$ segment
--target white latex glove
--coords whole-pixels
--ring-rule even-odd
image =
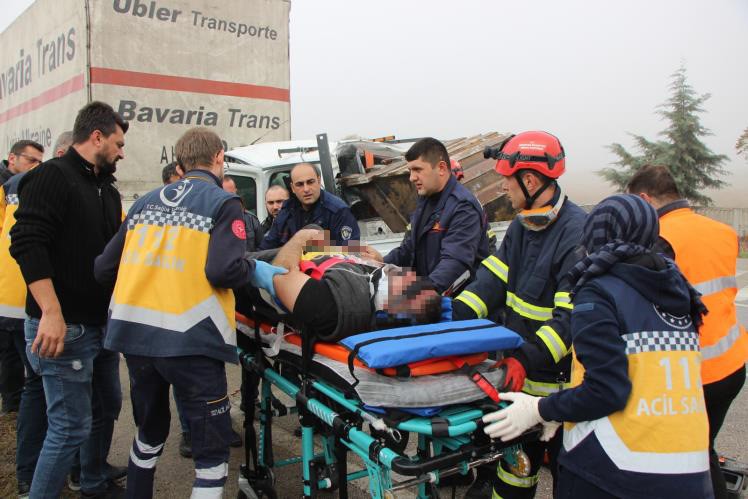
[[[507,392],[500,395],[501,399],[513,402],[510,406],[495,412],[486,415],[482,418],[484,423],[492,423],[484,428],[484,432],[491,438],[499,438],[503,441],[512,440],[539,423],[543,423],[543,431],[540,440],[547,441],[554,435],[560,424],[556,422],[546,422],[539,414],[538,405],[540,398],[532,396],[519,392]]]

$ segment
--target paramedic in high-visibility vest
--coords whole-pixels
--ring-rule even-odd
[[[508,229],[497,253],[486,258],[479,267],[476,278],[453,302],[453,319],[458,320],[498,316],[505,326],[521,334],[527,342],[519,349],[506,354],[502,363],[507,369],[507,389],[542,396],[559,391],[569,379],[570,365],[569,351],[571,340],[569,325],[572,307],[566,275],[580,257],[575,250],[581,240],[581,232],[586,213],[566,197],[557,181],[565,170],[565,155],[562,145],[556,137],[546,132],[530,131],[512,136],[497,149],[485,151],[487,155],[498,160],[496,169],[503,177],[503,190],[515,210],[520,210]],[[556,473],[555,458],[561,441],[559,436],[550,443],[532,442],[523,446],[532,464],[529,477],[514,476],[502,460],[497,467],[479,467],[477,480],[465,496],[472,499],[489,496],[492,482],[495,493],[504,498],[530,498],[534,496],[545,449],[549,449],[552,474]]]
[[[584,225],[583,244],[587,254],[569,273],[574,307],[571,320],[573,347],[572,387],[543,398],[517,392],[500,395],[513,403],[509,407],[484,416],[485,432],[492,438],[510,440],[540,422],[544,438],[549,438],[564,421],[563,448],[558,459],[558,479],[554,498],[608,498],[697,499],[714,497],[709,472],[709,431],[701,380],[698,327],[706,310],[697,293],[672,262],[652,250],[658,235],[657,212],[638,195],[614,195],[597,204]]]
[[[702,295],[702,299],[709,311],[699,329],[702,358],[701,371],[710,432],[710,469],[716,498],[727,498],[726,484],[713,446],[731,404],[743,387],[746,375],[745,363],[748,359],[748,335],[745,328],[737,322],[735,299],[737,294],[736,265],[739,245],[736,232],[729,226],[695,213],[681,196],[676,182],[666,166],[648,165],[643,167],[633,176],[628,185],[628,191],[641,197],[656,209],[660,218],[660,239],[658,247],[663,253],[673,259],[689,281]]]
[[[208,128],[189,129],[176,143],[177,162],[185,169],[184,179],[149,192],[134,203],[121,228],[95,262],[95,276],[104,286],[114,286],[104,346],[108,349],[124,353],[129,372],[134,416],[137,430],[130,453],[127,481],[127,498],[152,498],[155,468],[170,429],[169,388],[171,384],[189,423],[196,476],[193,485],[193,497],[221,498],[228,471],[229,446],[232,434],[225,368],[225,362],[237,363],[234,300],[233,289],[251,283],[258,287],[272,289],[272,274],[286,270],[244,259],[246,234],[240,198],[221,189],[224,151],[220,138]]]

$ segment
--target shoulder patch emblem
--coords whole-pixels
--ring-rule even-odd
[[[654,309],[660,318],[669,325],[677,329],[681,329],[681,330],[689,328],[692,326],[692,318],[688,315],[680,316],[676,316],[668,313],[662,310],[656,305],[654,305]]]
[[[232,222],[231,226],[233,234],[238,238],[242,240],[246,240],[246,228],[243,220],[236,219]]]
[[[349,240],[351,238],[352,234],[352,228],[349,226],[342,226],[340,230],[341,237],[345,240]]]

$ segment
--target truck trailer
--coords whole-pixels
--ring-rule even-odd
[[[290,139],[289,44],[289,0],[61,0],[37,0],[0,35],[0,152],[5,158],[13,143],[22,139],[36,140],[46,148],[45,159],[49,159],[56,138],[64,131],[71,130],[77,112],[84,104],[96,100],[107,102],[131,124],[126,136],[125,159],[117,164],[117,184],[126,206],[139,196],[160,184],[160,169],[175,159],[174,145],[181,134],[195,125],[211,128],[224,140],[226,150],[262,139],[276,141]]]

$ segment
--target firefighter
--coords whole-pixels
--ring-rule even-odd
[[[501,362],[507,369],[507,389],[543,396],[559,391],[568,380],[570,368],[570,339],[569,324],[572,307],[569,296],[569,286],[565,276],[579,258],[577,251],[585,218],[585,212],[567,198],[556,180],[565,172],[565,153],[559,140],[548,132],[528,131],[511,137],[497,149],[485,151],[488,156],[497,159],[496,171],[503,176],[503,188],[514,209],[520,210],[508,229],[498,252],[483,260],[472,283],[456,297],[453,303],[454,320],[489,317],[500,320],[507,327],[521,334],[527,342],[521,348],[508,353]],[[523,447],[532,464],[529,477],[514,477],[502,461],[494,470],[489,466],[479,468],[477,478],[467,494],[467,498],[489,497],[492,483],[495,493],[504,498],[529,498],[534,496],[545,449],[549,449],[552,471],[555,477],[555,458],[561,441],[558,436],[549,443],[539,442],[528,443]]]
[[[114,286],[105,342],[106,349],[124,353],[130,377],[132,402],[137,430],[130,453],[127,482],[127,496],[133,498],[152,498],[155,468],[169,431],[170,418],[168,390],[171,384],[189,426],[196,476],[193,486],[193,497],[221,497],[228,470],[229,446],[232,436],[225,362],[237,363],[234,289],[249,283],[272,291],[272,275],[286,271],[264,263],[244,259],[246,234],[240,198],[222,190],[220,178],[223,174],[223,143],[213,131],[199,127],[188,130],[176,143],[177,162],[186,170],[183,179],[150,192],[134,203],[120,229],[96,260],[94,271],[97,279],[103,286]]]
[[[427,278],[438,292],[443,293],[448,289],[467,271],[473,274],[480,261],[489,255],[486,217],[480,204],[473,194],[458,182],[450,167],[451,163],[446,147],[439,141],[433,138],[424,138],[415,143],[405,154],[410,174],[410,180],[415,186],[419,197],[416,208],[410,218],[410,227],[399,246],[384,256],[383,262],[403,267],[410,267],[416,270],[417,275]]]
[[[738,255],[738,236],[731,227],[695,213],[681,196],[674,178],[666,166],[648,165],[641,168],[630,180],[628,191],[641,197],[656,209],[660,218],[660,250],[674,260],[686,277],[700,293],[709,312],[699,330],[702,355],[701,373],[710,431],[710,468],[716,498],[727,498],[726,485],[714,447],[714,442],[731,404],[743,387],[746,375],[745,363],[748,359],[748,336],[744,327],[737,322],[735,299],[737,293],[736,262]]]
[[[584,225],[583,242],[587,256],[569,272],[574,307],[571,319],[573,346],[572,388],[542,398],[520,393],[502,394],[502,398],[513,402],[509,407],[484,416],[485,432],[493,438],[512,439],[539,422],[543,425],[543,438],[547,438],[558,429],[558,421],[564,421],[563,450],[559,457],[558,483],[554,498],[611,499],[615,498],[700,499],[713,497],[709,474],[708,425],[701,385],[698,327],[705,309],[697,291],[691,287],[674,264],[652,250],[658,234],[657,212],[642,199],[632,195],[614,195],[597,204]]]

